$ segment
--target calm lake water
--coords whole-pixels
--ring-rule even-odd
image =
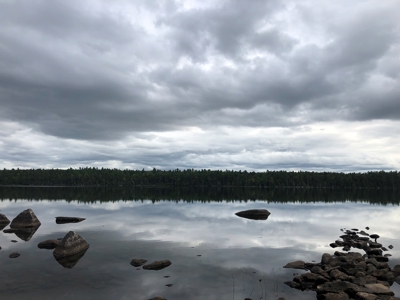
[[[156,296],[161,296],[169,300],[178,299],[277,299],[282,296],[288,299],[316,299],[315,292],[303,292],[287,287],[283,282],[292,280],[297,270],[281,268],[288,262],[299,260],[319,262],[323,253],[335,253],[329,245],[341,235],[340,228],[370,228],[369,233],[378,233],[381,237],[378,241],[385,246],[394,245],[389,262],[390,267],[400,263],[400,198],[398,192],[386,191],[278,190],[244,189],[202,189],[196,190],[100,188],[0,188],[0,213],[4,214],[11,220],[24,210],[30,208],[34,211],[42,224],[29,241],[24,241],[14,234],[0,232],[0,299],[149,299]],[[52,250],[38,249],[37,244],[44,240],[61,238],[72,229],[87,240],[91,246],[73,268],[65,268],[54,259]],[[139,270],[129,264],[134,257],[151,261],[168,259],[173,263],[168,267],[160,271]],[[259,208],[268,210],[272,213],[266,221],[247,220],[236,216],[237,211]],[[55,224],[56,216],[70,216],[87,218],[84,222],[69,224]],[[11,252],[18,252],[22,255],[15,259],[8,258]],[[399,296],[400,290],[395,282],[391,288]]]

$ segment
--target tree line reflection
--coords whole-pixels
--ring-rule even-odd
[[[19,199],[36,201],[45,200],[55,201],[59,200],[85,202],[94,203],[92,202],[137,201],[150,200],[154,202],[169,200],[170,201],[196,202],[243,201],[264,201],[270,203],[276,203],[343,202],[368,202],[372,204],[387,205],[385,204],[399,205],[400,199],[400,191],[397,189],[393,190],[381,189],[304,189],[281,188],[281,189],[233,187],[208,188],[204,187],[196,188],[185,188],[123,187],[116,186],[112,187],[0,187],[0,200],[19,200]]]

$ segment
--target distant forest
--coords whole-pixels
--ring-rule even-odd
[[[0,170],[0,185],[7,186],[15,186],[19,185],[26,186],[148,186],[171,187],[239,187],[286,188],[324,188],[347,189],[365,188],[380,189],[398,189],[400,185],[400,172],[396,171],[387,172],[383,171],[360,173],[314,172],[301,171],[297,172],[285,171],[269,171],[261,172],[208,170],[204,169],[200,170],[189,169],[183,170],[159,170],[155,169],[151,171],[139,170],[131,170],[87,168],[71,169],[6,169]]]

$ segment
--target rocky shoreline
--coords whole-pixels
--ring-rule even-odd
[[[394,292],[390,288],[394,282],[400,283],[400,265],[396,265],[392,270],[387,263],[390,255],[383,255],[383,251],[388,249],[377,242],[379,235],[375,234],[370,235],[364,231],[358,231],[357,229],[347,230],[341,229],[345,233],[340,236],[341,240],[337,240],[329,245],[333,248],[342,247],[343,252],[335,251],[333,255],[326,253],[322,255],[320,263],[309,263],[302,261],[291,262],[284,266],[284,268],[291,268],[311,271],[300,275],[295,276],[292,281],[284,282],[289,286],[303,291],[308,290],[315,291],[317,295],[317,300],[400,300],[400,298],[394,296]],[[358,252],[349,252],[352,248]],[[392,244],[387,247],[393,249]]]

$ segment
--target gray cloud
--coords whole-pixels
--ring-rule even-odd
[[[213,162],[213,166],[238,165],[251,168],[299,166],[310,168],[316,165],[301,158],[297,165],[292,162],[255,165],[250,161],[233,162],[235,151],[229,151],[229,138],[224,141],[223,128],[238,129],[244,136],[236,142],[240,149],[257,149],[258,136],[249,142],[243,137],[258,129],[277,132],[282,128],[289,128],[294,135],[286,137],[295,143],[301,126],[318,127],[322,121],[328,128],[345,121],[353,131],[358,131],[357,122],[375,122],[380,127],[379,120],[398,121],[400,109],[399,70],[400,29],[396,14],[397,1],[388,1],[378,6],[367,1],[354,3],[357,9],[340,2],[297,3],[289,2],[283,5],[275,1],[254,1],[250,4],[239,1],[229,1],[218,3],[183,3],[171,1],[147,1],[138,5],[123,1],[82,3],[75,1],[20,1],[0,2],[0,121],[4,124],[19,124],[17,132],[25,137],[18,140],[11,129],[4,132],[2,161],[5,166],[22,163],[26,156],[26,166],[36,163],[36,148],[27,147],[26,141],[38,138],[59,156],[66,157],[65,162],[53,161],[54,165],[119,161],[121,165],[130,165],[136,157],[138,165],[169,167],[164,159],[169,157],[172,165],[181,160],[183,166],[202,166],[201,162],[189,158],[213,155],[224,156],[222,164]],[[226,146],[210,144],[195,147],[189,132],[194,128],[223,139]],[[64,144],[66,150],[83,141],[74,160],[62,149],[51,146],[55,142]],[[148,142],[147,148],[155,152],[141,155],[140,146],[129,143],[139,137]],[[180,143],[181,149],[159,148],[164,135],[168,135],[171,144]],[[115,153],[95,154],[109,143],[117,144]],[[379,164],[375,167],[395,168],[400,165],[394,153],[390,163]],[[362,158],[362,147],[358,148],[349,143],[347,149]],[[291,149],[302,157],[307,157],[306,149]],[[318,143],[330,144],[329,138],[320,136]],[[21,149],[8,150],[16,144],[21,145]],[[359,160],[345,155],[344,161]],[[310,148],[319,149],[318,144],[309,144]],[[266,148],[267,152],[274,154],[275,148]],[[204,143],[223,142],[204,139]],[[184,140],[177,140],[183,134]]]

